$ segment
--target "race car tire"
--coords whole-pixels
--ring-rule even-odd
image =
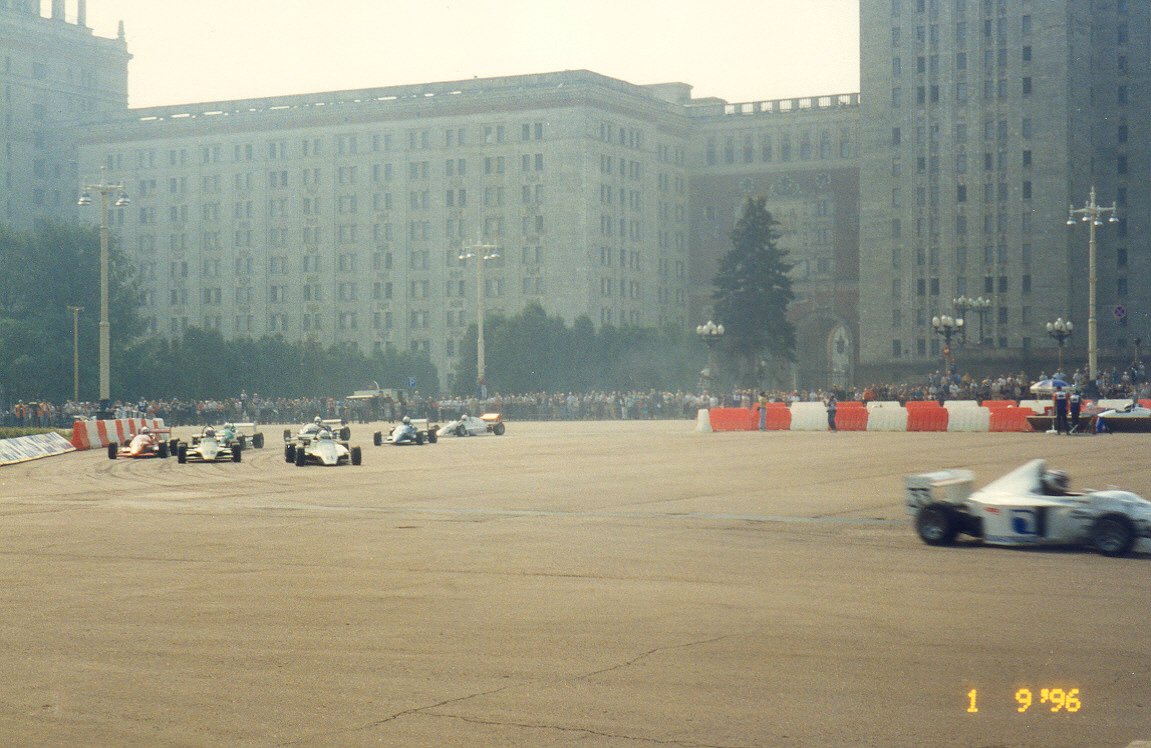
[[[291,463],[295,461],[295,445],[289,444],[285,446],[285,462]]]
[[[943,546],[952,544],[957,536],[959,529],[957,520],[952,509],[940,503],[933,503],[922,507],[917,514],[915,522],[917,532],[922,540],[928,545]]]
[[[161,442],[158,446],[158,456],[163,459],[167,459],[170,455],[169,446],[167,442]]]
[[[373,433],[373,445],[377,447],[382,446],[383,442],[383,437],[382,432],[378,431]]]
[[[232,449],[232,461],[235,463],[240,463],[242,460],[242,454],[245,449],[241,446],[238,445]]]
[[[351,448],[350,456],[351,464],[357,466],[362,464],[362,451],[359,445]]]
[[[265,444],[264,437],[263,433],[255,433],[252,438],[252,446],[257,449],[263,449]]]
[[[237,435],[237,442],[241,448],[247,447],[247,439],[246,435]]]
[[[339,439],[346,441],[350,439],[351,431],[349,426],[345,426],[340,429],[339,434]]]
[[[289,441],[292,437],[292,433],[290,429],[285,429],[283,432],[283,437],[285,441]]]
[[[107,450],[108,458],[112,460],[117,459],[119,446],[117,442],[113,442],[108,445]]]
[[[187,445],[180,445],[177,449],[176,453],[177,457],[177,462],[180,464],[186,464],[187,460]]]
[[[433,444],[437,443],[438,439],[438,433],[434,430],[429,430],[427,436],[427,440],[429,444]]]
[[[419,446],[423,445],[425,440],[423,433],[417,432],[415,438],[415,444]]]
[[[294,459],[296,466],[301,467],[305,466],[307,463],[307,456],[306,451],[303,447],[295,449]]]
[[[1098,519],[1091,528],[1091,543],[1101,555],[1112,557],[1124,556],[1130,552],[1135,542],[1135,535],[1129,522],[1125,517],[1115,516],[1106,516]]]
[[[169,442],[169,449],[171,454],[175,454],[177,451],[181,440],[173,438]]]
[[[502,436],[505,432],[505,425],[501,422],[499,422],[494,425],[492,430],[495,436]]]
[[[459,424],[455,430],[456,435],[460,437],[467,436],[468,434],[465,424]]]

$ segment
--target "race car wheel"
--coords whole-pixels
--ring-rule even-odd
[[[247,447],[247,439],[246,435],[237,435],[237,442],[241,448]]]
[[[358,446],[354,446],[356,447],[352,447],[350,454],[351,464],[357,466],[362,464],[362,449]]]
[[[252,438],[252,446],[257,449],[261,449],[264,448],[264,435],[261,433],[255,433]]]
[[[373,445],[377,447],[381,446],[383,443],[383,437],[382,432],[378,431],[373,433]]]
[[[242,454],[244,450],[243,446],[238,445],[232,449],[232,462],[238,463],[242,461]]]
[[[176,452],[178,464],[186,464],[187,460],[187,445],[179,445]]]
[[[922,507],[917,514],[915,523],[918,534],[925,543],[938,546],[949,545],[953,543],[958,533],[958,524],[952,510],[946,506],[936,503]]]
[[[118,450],[119,446],[117,442],[113,442],[108,445],[107,450],[108,458],[113,460],[117,459],[118,455]]]
[[[158,446],[158,454],[160,458],[165,459],[170,456],[169,448],[169,444],[166,442],[161,442]]]
[[[438,433],[434,430],[429,430],[427,436],[427,440],[429,444],[433,444],[437,443],[438,439]]]
[[[346,441],[350,439],[351,431],[349,426],[345,426],[340,429],[339,434],[340,439]]]
[[[169,442],[169,450],[170,454],[175,454],[177,451],[181,440],[173,438]]]
[[[455,432],[457,436],[462,437],[468,434],[467,430],[464,424],[459,424],[456,428]]]
[[[285,462],[291,463],[295,461],[295,446],[290,444],[285,445]]]
[[[415,444],[421,446],[423,445],[425,440],[423,433],[417,431],[415,438]]]
[[[307,463],[306,449],[302,448],[296,448],[294,458],[296,466],[301,467],[305,466]]]
[[[497,422],[493,427],[493,433],[497,436],[503,435],[505,432],[505,425],[501,422]]]
[[[1129,523],[1125,518],[1114,516],[1106,516],[1096,521],[1092,528],[1091,535],[1092,544],[1100,554],[1111,557],[1123,556],[1130,552],[1134,544],[1135,536]]]
[[[285,429],[283,432],[283,437],[285,441],[289,441],[292,437],[292,433],[290,429]]]

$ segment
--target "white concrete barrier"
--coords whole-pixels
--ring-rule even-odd
[[[907,430],[907,423],[908,417],[906,408],[899,406],[897,402],[894,407],[886,406],[873,409],[869,411],[867,431],[886,431],[903,432]]]
[[[1109,409],[1122,410],[1132,404],[1132,398],[1109,398],[1107,399],[1101,399],[1096,401],[1096,405],[1102,409]]]
[[[873,411],[880,408],[904,408],[898,401],[869,401],[866,406],[869,411]]]
[[[790,431],[828,431],[828,416],[826,406],[820,402],[795,402],[790,406],[791,416]]]
[[[1029,408],[1035,413],[1041,415],[1045,413],[1047,409],[1053,406],[1052,402],[1049,398],[1044,400],[1022,400],[1018,403],[1020,408]]]
[[[57,432],[0,440],[0,466],[15,464],[68,452],[75,451],[75,447]]]
[[[709,410],[700,408],[697,412],[696,431],[709,433],[713,431],[710,422],[710,417]]]
[[[958,409],[980,407],[978,402],[974,400],[949,400],[944,402],[944,407],[953,412],[954,410]]]
[[[981,406],[967,407],[948,408],[948,432],[990,432],[990,409]]]

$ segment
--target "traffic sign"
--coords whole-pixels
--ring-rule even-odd
[[[1116,319],[1120,320],[1124,320],[1127,316],[1127,310],[1125,306],[1121,304],[1116,304],[1113,310],[1113,313]]]
[[[409,388],[413,389],[416,387],[417,383],[417,379],[414,377],[409,377],[408,382],[408,384]]]

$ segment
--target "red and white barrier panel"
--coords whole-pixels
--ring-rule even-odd
[[[835,418],[837,431],[947,432],[1028,432],[1033,430],[1025,418],[1034,412],[1031,401],[1024,401],[1017,406],[1015,401],[989,401],[982,404],[972,401],[948,401],[942,406],[936,401],[880,402],[863,403],[855,401],[838,402]],[[821,431],[828,429],[826,406],[821,401],[791,403],[768,403],[764,419],[766,430]],[[758,429],[760,414],[758,405],[751,408],[721,408],[698,411],[697,431],[745,431]]]
[[[113,442],[123,444],[127,442],[145,426],[154,430],[164,428],[164,419],[153,419],[134,418],[96,421],[77,421],[73,423],[72,444],[77,450],[85,450],[95,448],[102,448]]]
[[[75,447],[57,432],[0,440],[0,466],[15,464],[68,452],[75,451]]]

